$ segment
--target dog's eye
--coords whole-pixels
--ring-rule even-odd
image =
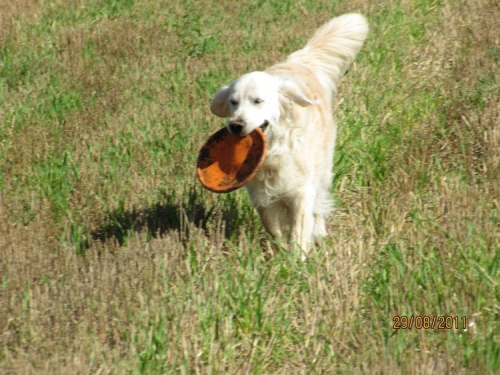
[[[238,101],[233,99],[230,100],[231,105],[235,106],[238,105]]]
[[[256,98],[254,101],[255,104],[259,104],[263,102],[263,100],[259,98]]]

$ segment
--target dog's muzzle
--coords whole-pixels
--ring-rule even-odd
[[[244,124],[240,123],[242,122],[232,121],[227,125],[229,125],[229,129],[232,134],[240,136],[243,130],[244,126]]]
[[[229,129],[231,133],[238,136],[242,136],[243,134],[242,135],[244,128],[244,123],[237,121],[230,121],[228,125]],[[269,124],[268,120],[265,120],[263,124],[259,127],[264,133],[269,125]]]

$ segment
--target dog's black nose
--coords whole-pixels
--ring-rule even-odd
[[[241,135],[241,134],[243,130],[243,126],[241,123],[235,122],[230,122],[229,124],[229,128],[232,134],[237,135]]]

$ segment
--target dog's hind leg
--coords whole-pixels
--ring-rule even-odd
[[[314,206],[314,226],[313,233],[314,239],[318,244],[321,239],[327,235],[326,227],[325,222],[326,217],[331,213],[333,204],[330,193],[328,187],[322,189],[317,193],[316,200]]]
[[[327,232],[326,230],[325,219],[324,215],[320,213],[315,213],[314,216],[314,226],[313,233],[314,239],[317,243],[322,238],[326,236]]]
[[[281,223],[286,214],[286,208],[281,202],[277,202],[268,206],[262,207],[258,207],[257,210],[267,232],[277,239],[281,239],[283,235]]]

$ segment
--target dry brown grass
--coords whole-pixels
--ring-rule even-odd
[[[64,2],[0,1],[0,41],[15,63],[10,70],[1,70],[0,199],[0,371],[7,373],[287,373],[494,373],[499,353],[498,247],[499,235],[500,110],[498,75],[500,60],[500,5],[494,0],[459,2],[339,2],[293,2],[289,8],[271,2],[258,8],[251,0],[236,8],[235,2],[145,2],[104,12],[94,1]],[[341,129],[334,194],[339,206],[330,226],[330,236],[305,265],[283,251],[270,257],[262,255],[263,230],[242,192],[219,198],[198,189],[192,167],[198,148],[209,133],[222,124],[208,113],[207,101],[217,87],[240,74],[272,64],[300,45],[321,22],[336,14],[355,9],[365,12],[373,25],[371,38],[342,85],[338,107]],[[465,315],[473,325],[466,331],[392,330],[393,315]],[[188,32],[190,26],[209,38],[207,49],[199,52],[198,35]]]

